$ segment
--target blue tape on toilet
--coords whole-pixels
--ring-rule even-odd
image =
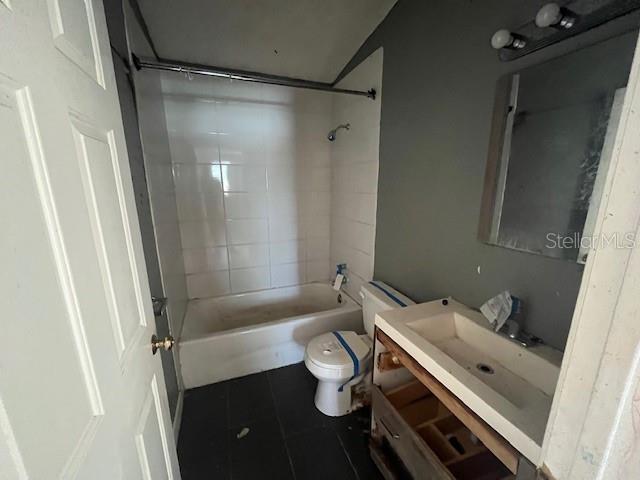
[[[382,287],[371,281],[369,284],[377,288],[387,295],[391,299],[402,307],[406,307],[408,305],[405,303],[390,292],[385,289]]]
[[[354,375],[337,389],[340,392],[342,392],[345,385],[346,385],[352,380],[359,375],[359,361],[357,356],[353,350],[351,349],[349,345],[339,332],[333,331],[333,334],[338,340],[345,349],[351,358],[354,366]]]

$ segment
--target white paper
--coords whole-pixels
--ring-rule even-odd
[[[480,309],[483,314],[494,328],[497,332],[502,327],[511,314],[512,308],[512,298],[508,290],[501,293],[490,299],[481,306]]]

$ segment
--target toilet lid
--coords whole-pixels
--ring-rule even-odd
[[[307,356],[312,362],[322,368],[340,370],[353,364],[353,360],[345,348],[331,331],[330,332],[316,337],[310,341],[307,347]],[[370,346],[365,343],[356,332],[350,331],[338,331],[345,341],[357,357],[359,362],[362,362],[370,351]]]

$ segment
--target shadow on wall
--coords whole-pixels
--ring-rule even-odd
[[[582,275],[582,265],[518,252],[483,244],[476,238],[496,80],[503,74],[523,68],[601,40],[621,31],[637,28],[638,16],[627,17],[513,62],[501,63],[490,46],[491,35],[500,27],[519,25],[532,19],[543,2],[512,2],[508,0],[490,0],[485,2],[417,1],[400,1],[356,54],[343,73],[349,72],[373,51],[383,45],[385,53],[376,248],[375,276],[422,302],[450,295],[469,306],[478,307],[488,298],[505,289],[524,299],[527,306],[526,328],[556,348],[564,348]]]

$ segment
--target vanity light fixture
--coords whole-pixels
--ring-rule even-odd
[[[572,0],[570,9],[561,5],[570,2],[562,2],[558,0],[551,2],[547,0],[534,18],[525,23],[513,28],[517,33],[505,29],[497,30],[491,40],[492,47],[497,50],[498,58],[502,61],[512,61],[570,38],[588,31],[615,19],[628,15],[635,15],[627,21],[627,25],[637,23],[637,19],[640,15],[640,0]]]
[[[560,7],[557,3],[552,2],[546,4],[540,8],[535,18],[535,24],[541,28],[551,27],[559,29],[568,29],[573,27],[576,23],[577,17],[574,13],[564,7]]]
[[[513,33],[506,29],[500,29],[494,33],[491,39],[491,44],[494,49],[499,50],[504,48],[515,49],[519,49],[524,48],[526,44],[526,40],[521,36]]]

